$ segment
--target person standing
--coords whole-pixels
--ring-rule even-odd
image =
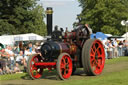
[[[10,65],[10,69],[13,70],[14,68],[14,62],[15,64],[14,59],[14,54],[12,50],[12,47],[10,46],[9,45],[8,52],[10,56],[11,64]]]
[[[107,41],[104,43],[105,53],[106,59],[108,59],[108,55],[107,51],[109,47],[107,45],[108,42]]]
[[[113,54],[114,53],[113,57],[116,58],[118,57],[118,47],[117,49],[118,45],[116,37],[115,40],[113,42],[113,52],[114,50]]]
[[[11,72],[11,70],[7,67],[9,67],[11,63],[10,59],[10,55],[6,52],[4,48],[3,48],[0,53],[1,57],[1,59],[5,61],[5,63],[6,64],[2,65],[3,74]]]
[[[118,56],[123,56],[123,48],[122,50],[123,46],[123,42],[121,40],[118,45],[118,53],[119,51]]]
[[[113,50],[112,41],[107,41],[109,42],[108,45],[108,59],[112,59],[112,54]]]
[[[128,52],[128,44],[127,40],[124,40],[123,43],[123,52],[124,56],[127,56]]]
[[[128,41],[126,39],[124,43],[125,49],[125,56],[128,56]]]

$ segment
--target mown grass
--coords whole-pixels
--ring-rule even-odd
[[[89,81],[93,82],[93,83],[96,82],[100,80],[100,81],[102,81],[102,83],[104,82],[106,82],[106,77],[108,79],[107,82],[111,82],[111,80],[115,81],[119,79],[120,80],[119,78],[120,78],[121,75],[123,75],[123,73],[126,73],[126,74],[124,75],[124,77],[122,76],[123,78],[121,80],[125,78],[127,78],[127,81],[128,81],[128,70],[127,70],[127,74],[125,70],[124,72],[119,72],[119,74],[121,74],[120,76],[117,76],[118,73],[115,72],[114,76],[112,76],[110,75],[108,76],[108,75],[106,75],[100,78],[99,75],[98,78],[97,78],[93,80],[93,79],[91,80],[91,78],[89,78]],[[27,73],[19,73],[19,74],[8,74],[8,75],[0,75],[0,80],[15,80],[15,79],[18,80],[18,79],[21,79],[26,77],[28,77]],[[116,64],[117,63],[125,62],[128,61],[128,56],[127,57],[120,57],[120,58],[110,59],[110,60],[106,60],[106,64],[110,64],[111,65],[111,64]],[[46,70],[43,76],[46,74],[46,75],[49,75],[49,73]],[[84,83],[85,80],[80,80],[79,83]],[[116,80],[113,80],[116,76],[119,77],[119,78],[116,79]],[[90,82],[88,82],[88,80],[85,83],[89,83],[89,85],[90,85]],[[110,84],[110,85],[116,85],[116,84]],[[74,83],[75,85],[78,85]],[[95,85],[98,85],[98,84],[95,84]],[[105,85],[105,84],[102,84],[102,85]],[[128,84],[125,84],[125,85],[128,85]],[[66,85],[68,85],[67,83]],[[99,85],[101,85],[100,83]],[[108,85],[107,83],[106,85]],[[73,84],[73,83],[70,83]],[[88,84],[85,84],[88,85]],[[54,72],[55,73],[55,72]],[[127,75],[127,76],[126,76]],[[98,79],[99,79],[99,80]],[[101,80],[100,79],[101,79]],[[77,83],[77,82],[76,83]],[[120,84],[119,84],[120,85]]]
[[[26,75],[28,73],[19,73],[15,74],[12,74],[0,75],[0,80],[13,80],[18,79],[16,80],[20,79]]]
[[[107,74],[100,76],[93,77],[82,79],[76,80],[74,81],[75,80],[65,81],[62,83],[63,82],[56,84],[59,85],[128,85],[128,69],[124,69],[126,70],[123,70],[119,72],[115,72]]]
[[[111,59],[109,59],[104,62],[107,64],[113,64],[122,62],[127,61],[128,61],[128,56],[123,57],[125,56],[117,58]]]

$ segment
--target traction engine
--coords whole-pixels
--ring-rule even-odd
[[[50,8],[47,8],[47,27],[48,35],[50,35],[52,37],[46,41],[41,47],[40,52],[41,50],[41,55],[37,54],[30,56],[27,66],[28,68],[28,72],[31,78],[34,79],[40,79],[43,74],[43,70],[48,68],[49,70],[54,69],[56,69],[57,75],[61,80],[63,80],[67,79],[75,72],[76,68],[84,68],[84,71],[86,75],[93,76],[99,75],[101,74],[104,67],[105,61],[105,54],[103,45],[101,41],[97,39],[90,39],[90,35],[91,33],[90,28],[86,25],[80,25],[75,28],[77,29],[75,29],[70,32],[66,32],[62,33],[61,31],[56,30],[52,32],[52,8],[48,7]]]

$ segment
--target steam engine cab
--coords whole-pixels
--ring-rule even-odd
[[[52,32],[52,36],[51,36],[52,38],[45,42],[41,47],[41,53],[44,58],[43,58],[46,63],[46,61],[49,62],[54,62],[58,57],[61,53],[68,53],[71,57],[73,62],[76,63],[75,66],[77,63],[79,59],[78,67],[82,67],[81,59],[80,55],[81,57],[82,48],[85,41],[91,37],[88,36],[90,36],[89,32],[90,33],[87,27],[83,25],[80,26],[78,26],[77,29],[76,29],[71,32],[66,32],[65,31],[64,36],[61,31],[56,30]],[[77,62],[75,62],[76,60]]]

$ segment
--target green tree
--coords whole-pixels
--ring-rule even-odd
[[[79,17],[78,15],[78,18],[82,18],[81,19],[80,23],[84,24],[87,23],[91,25],[91,29],[92,28],[94,33],[100,31],[106,33],[108,33],[116,35],[120,35],[124,33],[125,31],[125,29],[121,26],[120,22],[122,21],[120,20],[127,20],[128,18],[128,0],[78,0],[80,4],[81,8],[82,6],[82,11]]]
[[[46,35],[46,26],[43,20],[44,16],[44,12],[43,7],[36,4],[37,0],[0,0],[0,35],[5,34],[15,34],[32,33],[36,33],[42,35]]]

